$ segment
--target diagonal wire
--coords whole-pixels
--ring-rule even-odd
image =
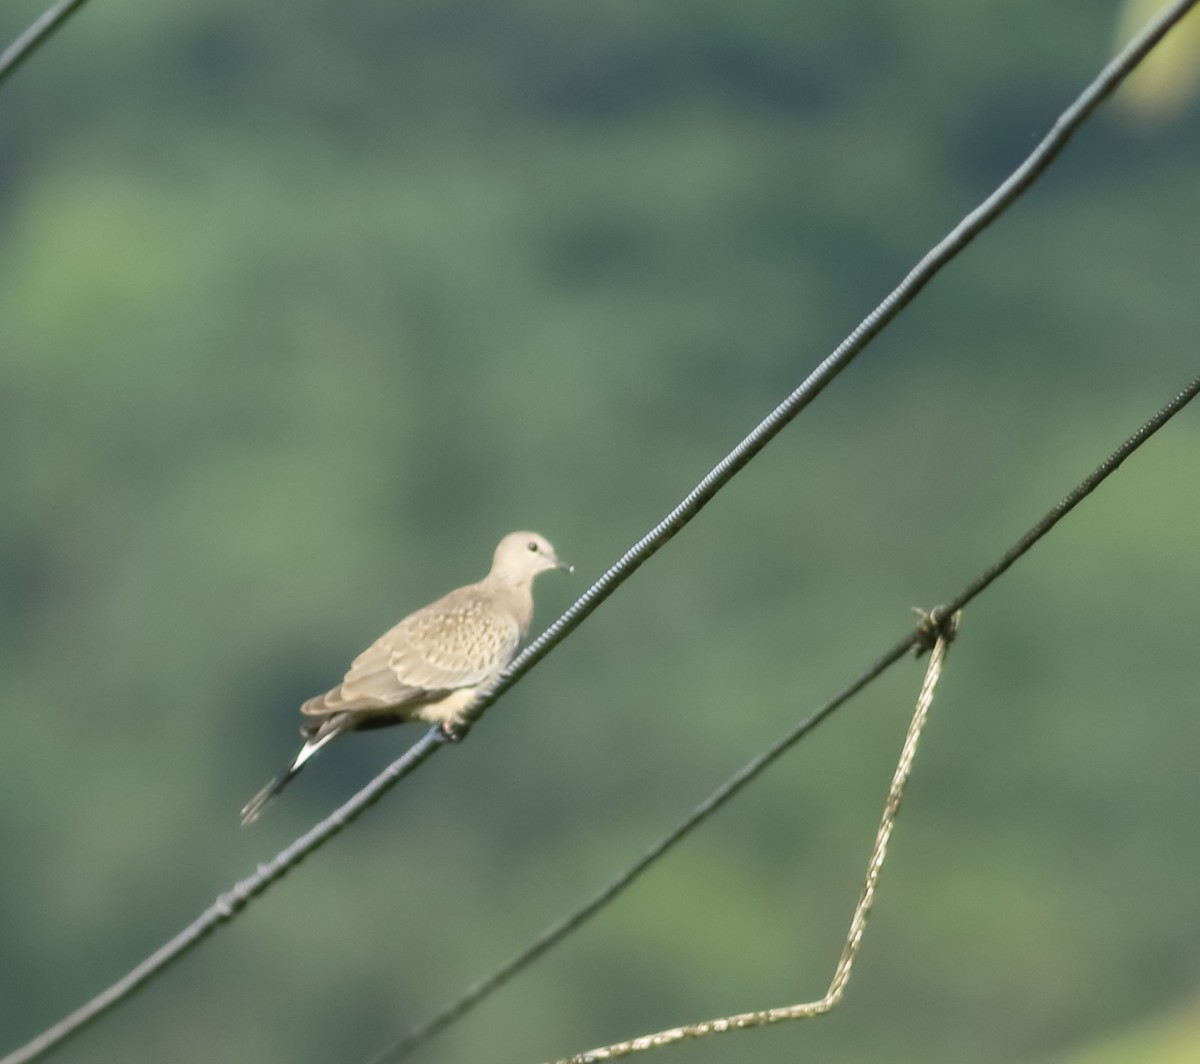
[[[609,904],[648,869],[813,729],[912,649],[918,651],[929,645],[930,634],[984,591],[1104,481],[1131,455],[1200,392],[1199,375],[1134,433],[978,577],[945,605],[936,609],[912,631],[902,637],[846,687],[737,772],[698,805],[677,826],[583,905],[544,931],[531,944],[447,1006],[372,1058],[368,1064],[382,1064],[403,1058],[462,1017]]]
[[[632,574],[678,532],[797,415],[909,304],[930,281],[1028,189],[1063,149],[1080,126],[1198,0],[1178,0],[1149,24],[1109,63],[1062,114],[1036,148],[1004,182],[922,258],[903,280],[806,379],[781,403],[661,521],[626,552],[575,603],[517,657],[495,685],[472,706],[469,719],[475,720],[576,628]],[[248,903],[374,804],[385,792],[431,757],[446,740],[440,729],[433,729],[367,786],[253,874],[222,895],[191,924],[111,986],[23,1046],[1,1059],[0,1064],[27,1064],[99,1018],[216,929],[232,920]]]
[[[22,1064],[37,1059],[85,1027],[126,998],[218,928],[229,922],[256,896],[260,894],[367,807],[377,801],[392,784],[438,750],[444,740],[439,729],[431,729],[383,773],[346,803],[293,842],[269,862],[259,865],[255,872],[221,895],[193,922],[101,993],[1,1060],[0,1064]]]
[[[85,0],[60,0],[34,21],[15,41],[0,54],[0,85],[9,76],[74,13],[82,6]]]
[[[898,286],[824,359],[810,375],[692,489],[687,496],[592,585],[582,596],[513,661],[496,685],[470,708],[469,719],[474,720],[599,606],[611,593],[679,531],[802,410],[923,290],[930,280],[1006,210],[1032,185],[1064,148],[1081,125],[1198,0],[1179,0],[1150,21],[1101,71],[1059,117],[1038,145],[999,187],[967,215],[913,267]]]
[[[1200,377],[1197,377],[1147,421],[1059,503],[1052,509],[998,560],[940,610],[949,615],[961,609],[985,590],[1057,524],[1068,513],[1093,491],[1130,456],[1200,392]]]

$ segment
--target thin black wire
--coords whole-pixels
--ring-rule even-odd
[[[986,589],[1005,572],[1068,513],[1093,491],[1133,453],[1192,399],[1200,388],[1199,376],[1131,436],[1067,496],[1023,536],[1008,552],[938,611],[939,615],[951,615],[964,607]]]
[[[469,719],[475,720],[567,636],[645,562],[671,539],[860,353],[948,263],[1022,195],[1064,147],[1076,130],[1167,32],[1199,0],[1180,0],[1154,20],[1110,63],[1059,118],[1051,130],[1013,174],[939,242],[837,348],[676,506],[665,518],[633,546],[561,616],[516,658],[499,680],[473,707]],[[427,760],[445,741],[440,729],[433,729],[366,787],[210,906],[195,921],[102,993],[2,1060],[0,1064],[25,1064],[82,1030],[243,910],[246,905],[379,800],[385,792]]]
[[[948,619],[982,593],[1108,477],[1132,454],[1200,392],[1199,376],[1131,436],[1045,516],[1033,525],[1006,553],[948,603],[936,609],[912,631],[901,638],[844,689],[739,770],[691,811],[678,825],[589,900],[538,936],[532,943],[448,1005],[371,1059],[368,1064],[384,1064],[399,1060],[454,1023],[608,905],[648,869],[843,704],[858,693],[912,649],[918,651],[929,645],[932,634]]]
[[[40,16],[7,48],[0,55],[0,85],[9,76],[74,13],[81,7],[87,0],[59,0],[59,2],[48,9]]]

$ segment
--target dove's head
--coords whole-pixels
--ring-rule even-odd
[[[553,569],[572,571],[572,567],[559,559],[553,547],[545,537],[533,532],[513,532],[503,538],[495,550],[491,575],[507,583],[520,584],[530,584],[538,573]]]

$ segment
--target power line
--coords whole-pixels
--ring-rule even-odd
[[[1044,138],[1004,182],[937,243],[889,294],[803,382],[697,484],[676,507],[618,560],[561,616],[516,657],[494,688],[470,709],[469,718],[476,721],[488,707],[596,609],[625,580],[687,524],[698,512],[847,366],[901,312],[932,279],[1024,193],[1060,153],[1077,130],[1198,0],[1179,0],[1153,20],[1118,53],[1060,115]]]
[[[0,85],[27,59],[73,14],[82,6],[85,0],[61,0],[39,16],[0,56]]]

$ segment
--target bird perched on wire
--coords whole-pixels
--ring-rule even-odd
[[[301,705],[301,712],[312,719],[300,729],[306,741],[289,765],[246,804],[241,813],[243,826],[255,822],[267,803],[329,742],[348,732],[418,720],[440,725],[450,737],[460,735],[463,715],[480,691],[495,681],[511,660],[533,617],[532,585],[538,573],[554,569],[574,570],[558,558],[553,547],[543,536],[532,532],[514,532],[504,537],[495,550],[491,571],[483,580],[457,589],[406,617],[355,658],[341,684]]]

